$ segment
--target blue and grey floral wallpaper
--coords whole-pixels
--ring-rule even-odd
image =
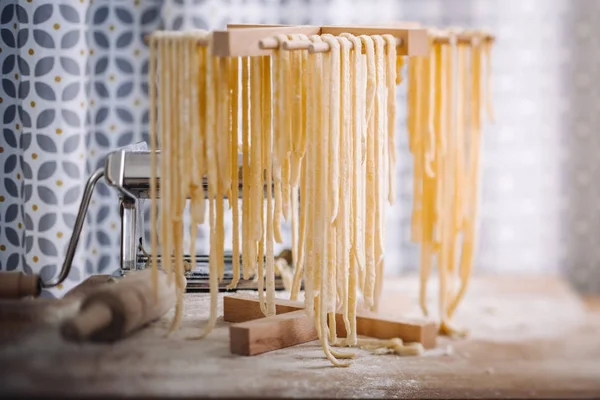
[[[222,28],[228,23],[359,24],[417,20],[428,26],[460,26],[491,29],[498,37],[494,50],[494,98],[497,122],[485,126],[480,239],[476,266],[479,272],[520,273],[564,273],[581,292],[600,292],[600,160],[600,138],[596,131],[600,123],[600,85],[596,79],[600,56],[599,2],[580,0],[322,0],[56,0],[3,0],[0,4],[0,122],[3,128],[0,143],[0,270],[39,272],[45,280],[59,273],[85,182],[110,151],[147,138],[148,107],[147,86],[148,53],[143,36],[157,29]],[[70,277],[62,286],[44,295],[59,296],[90,274],[113,272],[119,264],[120,221],[116,194],[102,183],[94,196]],[[398,122],[398,187],[402,189],[397,204],[388,212],[386,267],[390,273],[414,271],[417,266],[417,248],[408,239],[411,198],[411,159],[407,150],[402,106]],[[404,105],[405,87],[400,86],[398,102]]]

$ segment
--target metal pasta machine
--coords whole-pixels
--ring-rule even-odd
[[[122,276],[133,270],[143,269],[150,265],[150,256],[144,247],[144,214],[143,205],[145,200],[150,199],[151,165],[151,154],[144,141],[108,154],[103,168],[99,168],[88,178],[63,266],[58,277],[49,282],[42,283],[42,287],[52,287],[63,281],[68,276],[94,188],[102,177],[109,186],[118,190],[121,222],[120,267],[114,275]],[[209,256],[204,254],[196,254],[196,264],[186,269],[187,291],[205,291],[209,289]],[[224,279],[218,283],[220,290],[224,290],[233,278],[233,259],[230,251],[225,256]],[[255,279],[245,280],[241,277],[237,289],[258,289],[258,284]],[[276,275],[275,285],[277,290],[284,290],[282,278]],[[285,250],[280,254],[291,265],[290,252]],[[160,186],[160,171],[157,171],[157,185]],[[191,257],[186,254],[185,259],[189,264]],[[160,254],[158,258],[159,265],[164,256]],[[160,160],[160,150],[157,154],[157,160]]]

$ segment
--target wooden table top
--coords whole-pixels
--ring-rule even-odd
[[[169,339],[163,334],[171,319],[169,315],[130,337],[112,345],[87,344],[79,345],[65,342],[59,337],[56,327],[58,322],[72,313],[76,304],[66,301],[60,303],[38,300],[10,306],[7,302],[0,303],[0,394],[31,395],[117,397],[123,396],[142,397],[303,397],[496,398],[500,397],[565,398],[600,397],[600,308],[596,300],[586,305],[560,280],[548,277],[480,277],[473,280],[469,293],[456,318],[456,323],[469,328],[470,336],[466,339],[440,338],[438,346],[419,357],[377,356],[361,350],[350,368],[333,368],[324,357],[318,343],[313,342],[252,357],[233,356],[229,353],[227,324],[220,319],[216,330],[205,340],[189,341],[187,337],[200,331],[208,316],[208,296],[204,294],[187,294],[185,301],[185,317],[182,329]],[[416,279],[410,277],[386,280],[382,308],[383,313],[418,317],[416,305]],[[435,296],[431,301],[431,309],[435,308]]]

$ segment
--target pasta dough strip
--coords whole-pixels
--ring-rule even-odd
[[[340,69],[340,46],[336,38],[332,35],[323,35],[323,41],[329,44],[331,51],[326,55],[327,70],[329,74],[328,82],[330,86],[328,95],[329,107],[329,112],[324,115],[329,115],[329,154],[327,160],[329,164],[328,169],[329,179],[327,188],[330,192],[328,198],[329,204],[327,216],[328,238],[327,242],[329,246],[328,252],[329,258],[327,263],[329,288],[328,291],[328,308],[329,312],[335,312],[336,308],[337,282],[337,245],[335,223],[339,198],[339,156],[340,134],[340,77],[339,73]],[[329,329],[335,331],[335,325]],[[334,337],[331,341],[335,341]]]
[[[376,136],[374,112],[369,110],[374,110],[374,106],[376,93],[376,65],[374,43],[372,38],[362,34],[360,37],[366,49],[367,61],[367,130],[366,134],[367,138],[366,173],[366,206],[365,210],[366,216],[365,243],[366,262],[365,269],[365,280],[363,293],[365,306],[369,308],[373,307],[374,303],[374,296],[376,273],[375,246],[375,223],[377,202],[375,190],[375,154],[374,137]]]
[[[317,283],[317,274],[320,264],[320,249],[322,236],[318,237],[318,227],[316,221],[319,209],[318,189],[320,184],[319,170],[320,160],[319,145],[323,139],[323,97],[324,92],[322,75],[323,71],[322,62],[323,54],[319,53],[309,58],[309,75],[312,80],[312,94],[308,103],[314,105],[309,109],[311,112],[309,120],[313,122],[309,131],[308,129],[307,151],[305,163],[308,183],[307,184],[308,190],[306,196],[306,208],[302,210],[307,220],[307,241],[305,241],[305,252],[307,259],[304,270],[305,296],[305,310],[309,316],[313,316],[315,312],[319,314],[319,308],[315,303],[315,290],[318,290]],[[320,35],[312,35],[309,39],[313,42],[322,42]],[[318,329],[319,325],[315,320],[315,325]],[[314,197],[316,204],[311,204]]]
[[[334,111],[339,110],[340,104],[339,91],[340,93],[340,46],[336,38],[332,35],[323,35],[323,41],[330,45],[331,67],[331,72],[330,79],[332,86],[330,97],[331,106],[331,112],[329,113],[330,123],[330,143],[329,147],[330,155],[330,174],[332,182],[330,186],[331,193],[330,200],[330,210],[329,217],[332,224],[335,220],[338,212],[339,200],[340,161],[339,160],[340,114]]]
[[[348,366],[349,364],[339,362],[332,353],[326,335],[328,330],[327,325],[329,306],[327,299],[329,288],[328,280],[330,272],[328,266],[329,257],[327,240],[322,240],[329,238],[328,234],[329,210],[330,203],[328,199],[329,164],[329,143],[330,139],[329,118],[321,118],[322,129],[321,146],[319,146],[319,164],[316,170],[320,173],[318,177],[318,194],[320,198],[317,203],[318,213],[315,224],[316,232],[315,243],[318,249],[319,263],[318,280],[314,285],[320,287],[318,298],[314,301],[317,308],[317,319],[315,325],[319,326],[318,335],[325,355],[334,366]],[[322,94],[323,116],[329,116],[329,107],[331,78],[331,54],[327,53],[323,55],[323,66],[324,70],[323,77]]]
[[[383,220],[385,213],[384,213],[382,176],[385,177],[383,154],[388,155],[383,151],[385,142],[385,113],[387,110],[385,104],[384,90],[386,82],[384,63],[385,42],[381,36],[374,35],[373,39],[375,46],[376,78],[376,90],[374,120],[373,154],[374,176],[374,189],[375,205],[374,248],[375,278],[372,311],[377,311],[379,304],[383,275],[383,243],[384,227]]]
[[[299,175],[292,180],[292,183],[298,183],[300,187],[294,186],[292,193],[292,237],[293,248],[292,252],[294,261],[294,274],[290,298],[296,299],[300,286],[300,280],[303,269],[304,259],[304,243],[306,235],[306,218],[300,219],[299,208],[299,195],[306,192],[307,188],[303,158],[306,150],[307,108],[307,84],[305,75],[306,63],[306,56],[305,52],[298,52],[299,57],[298,62],[299,66],[296,77],[297,82],[299,82],[299,106],[296,111],[298,117],[298,128],[300,131],[297,138],[298,144],[294,149],[294,158],[293,162],[297,164],[296,168]],[[309,38],[305,35],[295,35],[296,40],[306,40]]]
[[[266,315],[269,316],[275,315],[275,300],[274,265],[274,251],[273,246],[274,238],[272,192],[272,140],[271,117],[271,66],[269,57],[263,57],[262,74],[262,114],[263,122],[262,126],[263,130],[263,153],[266,169],[266,191],[267,195],[266,224],[266,287],[267,291],[266,296]]]
[[[216,199],[216,226],[214,248],[217,266],[219,281],[223,281],[224,270],[224,196],[229,188],[230,173],[227,167],[228,161],[226,145],[229,142],[227,137],[228,125],[228,63],[229,59],[222,57],[212,57],[214,66],[216,86],[217,88],[215,95],[216,103],[216,120],[214,125],[215,129],[213,133],[213,144],[215,148],[217,170],[215,175],[217,188]]]
[[[337,241],[338,251],[337,261],[338,265],[338,285],[341,286],[342,314],[348,337],[352,330],[349,318],[349,306],[350,240],[350,196],[352,192],[351,187],[350,166],[348,161],[352,159],[351,143],[353,138],[351,128],[352,119],[350,71],[351,67],[350,50],[350,41],[345,37],[338,37],[341,53],[341,88],[340,92],[341,100],[341,130],[339,147],[341,154],[339,158],[340,162],[340,185],[339,212],[336,222],[337,237],[341,239]]]
[[[471,78],[471,100],[469,128],[471,136],[470,151],[469,182],[468,205],[471,212],[468,220],[465,225],[463,242],[462,255],[460,266],[460,275],[461,281],[458,293],[450,305],[448,312],[449,316],[453,315],[458,305],[466,291],[472,267],[475,244],[476,232],[476,220],[475,216],[478,215],[478,192],[479,168],[480,126],[480,116],[481,106],[480,102],[481,94],[480,84],[481,62],[481,44],[480,40],[474,40],[473,46],[471,50],[472,65]]]
[[[397,57],[395,38],[391,35],[383,35],[387,49],[386,75],[387,79],[387,122],[388,158],[389,162],[388,179],[388,201],[390,205],[394,204],[396,193],[395,177],[396,169],[395,121],[396,119],[396,61]]]
[[[206,129],[204,122],[206,119],[206,102],[200,101],[206,90],[206,65],[208,57],[206,46],[197,46],[197,38],[191,40],[190,46],[194,49],[195,62],[193,70],[197,80],[192,85],[194,103],[192,108],[197,110],[197,114],[193,113],[192,118],[197,126],[198,135],[195,135],[195,144],[193,152],[194,156],[193,179],[191,197],[191,210],[197,223],[201,224],[205,223],[206,205],[204,186],[204,178],[206,170],[206,151],[205,147]]]
[[[185,117],[184,113],[178,113],[172,120],[172,131],[175,150],[180,156],[176,160],[170,167],[171,176],[169,182],[172,189],[171,193],[175,207],[175,212],[172,218],[172,222],[174,253],[176,303],[175,314],[169,329],[169,334],[178,328],[181,323],[183,310],[183,299],[182,292],[184,284],[183,277],[183,211],[185,204],[185,198],[183,195],[185,188],[185,180],[183,174],[185,167],[185,138],[181,131],[183,121]],[[171,87],[176,89],[176,93],[182,93],[183,88],[184,72],[182,64],[174,64],[172,60],[179,60],[183,59],[182,54],[181,34],[178,34],[173,42],[171,59],[173,75],[172,73]],[[173,105],[176,109],[185,108],[185,98],[177,95],[173,97]]]
[[[285,69],[289,67],[289,52],[284,50],[279,46],[279,50],[274,53],[273,60],[273,75],[274,87],[273,91],[274,105],[274,126],[273,155],[274,200],[274,236],[277,243],[283,243],[283,237],[281,231],[281,221],[283,212],[282,207],[282,166],[285,159],[284,151],[286,126],[285,125],[285,104],[287,85],[285,73]],[[281,34],[276,36],[276,38],[280,44],[287,40],[287,35]]]
[[[298,56],[294,53],[282,58],[283,62],[280,66],[281,70],[280,78],[282,87],[286,88],[282,94],[283,110],[283,123],[282,130],[278,133],[281,135],[280,146],[280,156],[282,165],[281,176],[282,186],[281,184],[282,196],[282,213],[285,221],[291,220],[291,209],[290,205],[291,197],[291,154],[293,137],[292,133],[294,129],[293,124],[293,110],[294,86],[292,69],[293,67],[292,57]],[[288,39],[293,38],[289,34]]]
[[[157,153],[158,148],[157,141],[157,106],[156,101],[157,93],[157,49],[156,36],[152,35],[149,41],[149,93],[150,105],[149,103],[150,130],[149,134],[150,138],[151,160],[151,177],[150,186],[151,206],[150,213],[152,230],[151,228],[152,274],[152,280],[154,299],[158,299],[158,266],[157,262],[158,252],[158,240],[157,233],[154,227],[157,227],[158,222],[157,175]]]
[[[242,208],[242,263],[244,280],[250,279],[255,264],[251,256],[250,245],[252,241],[251,227],[252,221],[250,217],[252,208],[251,205],[252,199],[250,193],[250,147],[249,143],[250,135],[250,89],[249,91],[250,73],[249,67],[250,59],[248,56],[241,59],[242,65],[242,86],[241,91],[242,103],[242,107],[241,111],[242,115],[242,153],[243,159],[242,174],[242,191],[243,195]]]
[[[231,186],[231,195],[229,199],[232,210],[232,252],[233,260],[232,264],[233,272],[233,277],[231,282],[227,288],[232,289],[237,287],[240,277],[240,259],[239,236],[239,204],[238,200],[239,190],[238,144],[239,116],[239,58],[232,58],[229,86],[232,88],[231,109],[231,134],[230,147],[231,155],[230,160]]]
[[[361,103],[365,100],[364,94],[361,90],[360,56],[362,51],[362,41],[353,35],[347,34],[343,35],[352,43],[354,50],[351,54],[350,64],[355,68],[348,68],[350,85],[348,96],[353,100],[350,113],[352,117],[349,122],[349,143],[353,143],[351,149],[352,162],[349,167],[352,178],[349,182],[352,186],[351,190],[352,196],[350,204],[351,223],[352,230],[348,284],[348,314],[349,326],[346,340],[349,345],[355,345],[357,341],[356,316],[358,298],[357,294],[358,290],[359,248],[361,252],[363,243],[357,238],[362,234],[364,223],[359,217],[359,210],[364,200],[361,196],[360,188],[361,182],[361,145],[363,118],[359,112]]]
[[[160,62],[160,70],[161,74],[160,79],[161,86],[160,93],[161,97],[160,101],[161,113],[161,149],[170,149],[172,136],[170,135],[171,129],[170,114],[167,109],[167,104],[170,104],[171,90],[169,79],[170,79],[170,64],[168,55],[168,51],[171,40],[167,38],[159,42]],[[172,265],[170,261],[172,249],[170,226],[171,207],[170,190],[170,184],[167,182],[163,182],[160,187],[161,201],[161,232],[162,248],[163,258],[167,261],[162,265],[167,273],[169,285],[172,283]],[[170,177],[168,167],[171,163],[170,151],[165,151],[164,157],[161,157],[161,177]]]
[[[263,134],[261,120],[262,109],[261,104],[262,81],[261,77],[262,71],[262,58],[258,56],[250,58],[251,110],[251,142],[250,146],[251,154],[250,168],[251,180],[250,185],[251,207],[251,237],[255,243],[249,245],[251,253],[251,261],[257,263],[258,291],[260,306],[263,314],[267,314],[264,289],[264,237],[263,215],[264,211],[264,190],[263,171],[262,138]],[[258,241],[258,251],[256,251],[256,244]]]
[[[200,133],[198,117],[199,111],[198,93],[199,83],[198,76],[199,72],[199,59],[197,47],[197,35],[188,32],[185,39],[186,53],[185,64],[191,67],[185,70],[192,73],[186,77],[185,81],[190,83],[186,87],[189,97],[189,104],[187,110],[190,116],[190,130],[192,134],[188,135],[190,140],[188,158],[188,170],[190,173],[188,183],[188,190],[190,198],[190,241],[189,252],[191,265],[196,265],[196,255],[197,225],[200,219],[197,203],[204,202],[204,194],[202,190],[202,174],[200,170],[200,163],[198,159],[203,157],[199,149]]]
[[[293,188],[298,187],[300,179],[300,167],[304,149],[303,151],[302,145],[303,141],[302,137],[304,133],[303,128],[303,122],[304,118],[303,109],[303,67],[302,58],[307,56],[304,51],[296,52],[291,53],[291,70],[292,80],[288,83],[292,89],[288,92],[291,96],[291,100],[289,103],[291,116],[290,155],[290,183],[293,193]],[[303,40],[307,38],[306,35],[299,35],[290,35],[290,39],[295,40]],[[291,213],[293,217],[293,206]],[[292,203],[294,202],[292,197]]]
[[[207,336],[214,328],[216,324],[217,316],[218,286],[218,279],[217,260],[215,260],[215,251],[210,251],[209,258],[209,287],[211,299],[210,304],[211,304],[209,321],[206,324],[203,331],[200,335],[187,338],[193,340],[201,339]],[[213,198],[209,200],[209,223],[211,228],[210,231],[210,244],[212,249],[215,246],[216,232],[215,228],[216,224],[216,212],[215,212],[217,200]]]

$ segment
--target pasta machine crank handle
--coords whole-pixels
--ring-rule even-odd
[[[71,271],[72,264],[84,223],[94,189],[98,181],[104,176],[105,172],[104,168],[98,168],[89,178],[86,184],[83,195],[75,222],[73,231],[70,239],[65,258],[62,267],[58,276],[46,282],[41,281],[41,286],[44,288],[49,288],[57,286],[65,280]]]
[[[38,296],[43,288],[51,288],[57,286],[65,280],[71,271],[72,263],[77,247],[93,191],[98,180],[104,176],[104,168],[99,168],[90,176],[86,184],[76,219],[63,264],[58,276],[44,282],[38,274],[31,274],[27,275],[21,272],[17,273],[7,272],[0,273],[0,298],[18,298],[30,296]]]

